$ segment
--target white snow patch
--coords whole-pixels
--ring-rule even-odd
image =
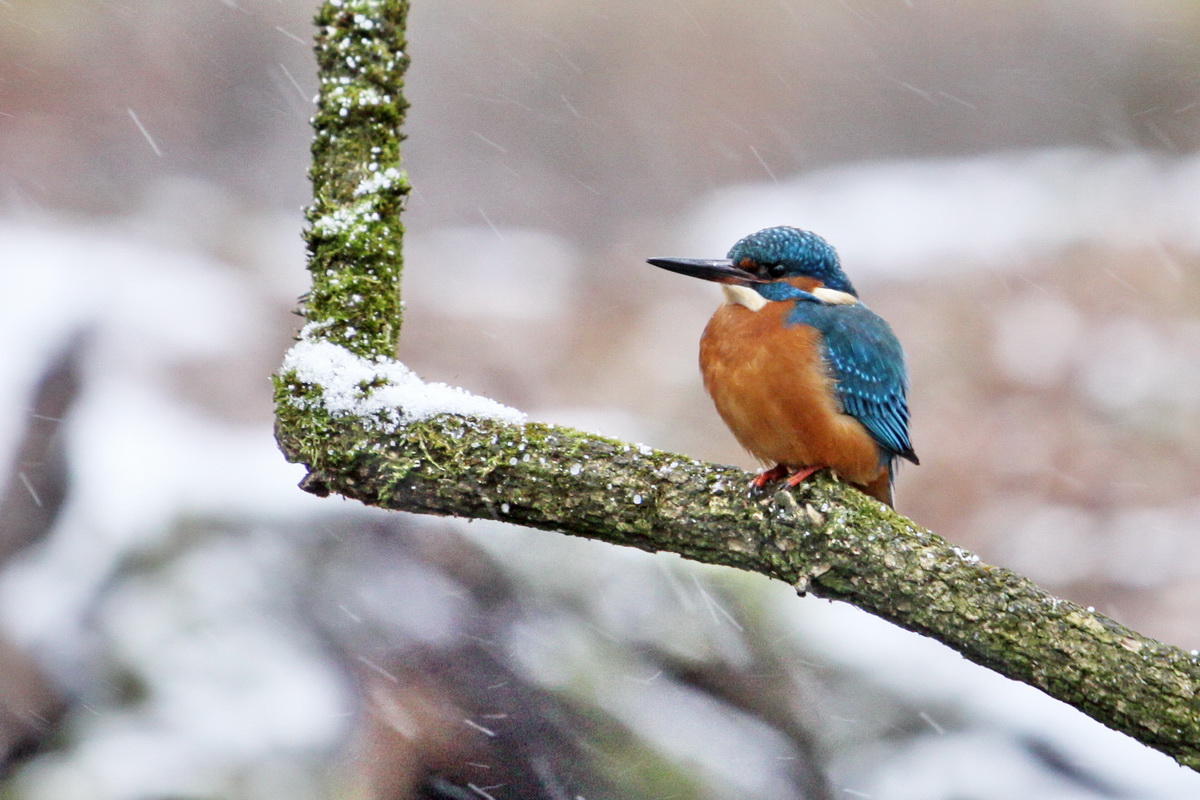
[[[283,361],[283,372],[293,371],[300,381],[322,387],[322,404],[334,416],[355,416],[367,419],[384,420],[391,429],[442,414],[493,419],[514,424],[524,424],[527,415],[496,401],[441,383],[426,383],[406,366],[398,361],[365,359],[332,342],[307,339],[303,334],[301,340],[290,349]]]
[[[332,237],[344,233],[353,236],[363,224],[380,220],[379,213],[374,210],[374,205],[369,199],[348,208],[340,208],[317,219],[313,224],[313,230],[321,236]]]
[[[402,180],[404,176],[400,170],[394,167],[388,167],[382,171],[374,173],[360,182],[353,193],[357,197],[377,192],[383,189],[389,189],[396,183]]]

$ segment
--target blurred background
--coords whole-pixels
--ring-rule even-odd
[[[271,438],[270,381],[296,329],[295,298],[307,289],[301,234],[314,81],[309,0],[0,0],[0,758],[0,796],[22,800],[185,798],[863,798],[960,800],[1200,797],[1200,776],[921,637],[756,577],[545,533],[379,512],[298,491],[301,468],[284,464]],[[719,293],[645,265],[646,256],[720,257],[739,236],[776,223],[813,229],[832,241],[866,302],[891,322],[910,356],[914,441],[923,464],[900,473],[897,508],[956,543],[1152,636],[1200,649],[1200,5],[1188,0],[999,0],[995,2],[644,0],[416,0],[410,19],[407,252],[402,358],[425,377],[463,386],[550,420],[751,469],[704,395],[696,369],[697,339]]]

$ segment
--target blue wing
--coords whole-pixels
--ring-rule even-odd
[[[909,411],[907,401],[907,377],[902,348],[887,323],[862,304],[827,305],[800,301],[789,317],[789,323],[813,325],[823,334],[824,354],[836,383],[836,394],[844,412],[859,420],[883,449],[887,458],[903,457],[918,464],[909,436]]]

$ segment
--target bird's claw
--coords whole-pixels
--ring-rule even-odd
[[[750,488],[757,492],[761,492],[768,484],[786,477],[787,481],[784,486],[794,489],[814,474],[825,468],[818,464],[814,467],[804,467],[797,470],[793,473],[781,464],[776,464],[775,467],[761,471],[750,482]]]
[[[801,468],[791,473],[785,465],[778,465],[756,475],[751,482],[751,487],[756,490],[762,490],[770,483],[787,477],[786,488],[794,488],[818,471],[824,467],[820,465]]]
[[[760,473],[753,478],[751,482],[751,487],[756,490],[761,490],[765,488],[767,484],[780,479],[787,475],[788,471],[784,465],[778,465]]]
[[[787,480],[786,485],[789,489],[797,486],[823,467],[819,466],[813,466],[801,469],[792,474]]]

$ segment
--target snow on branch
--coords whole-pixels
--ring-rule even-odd
[[[514,424],[526,422],[526,415],[496,401],[441,383],[426,383],[402,363],[383,356],[364,358],[337,344],[310,336],[307,328],[283,359],[282,372],[294,374],[296,381],[312,386],[324,409],[333,416],[355,416],[374,423],[380,431],[394,432],[401,426],[443,414],[493,419]],[[313,399],[305,394],[288,400],[303,410],[311,410]]]

